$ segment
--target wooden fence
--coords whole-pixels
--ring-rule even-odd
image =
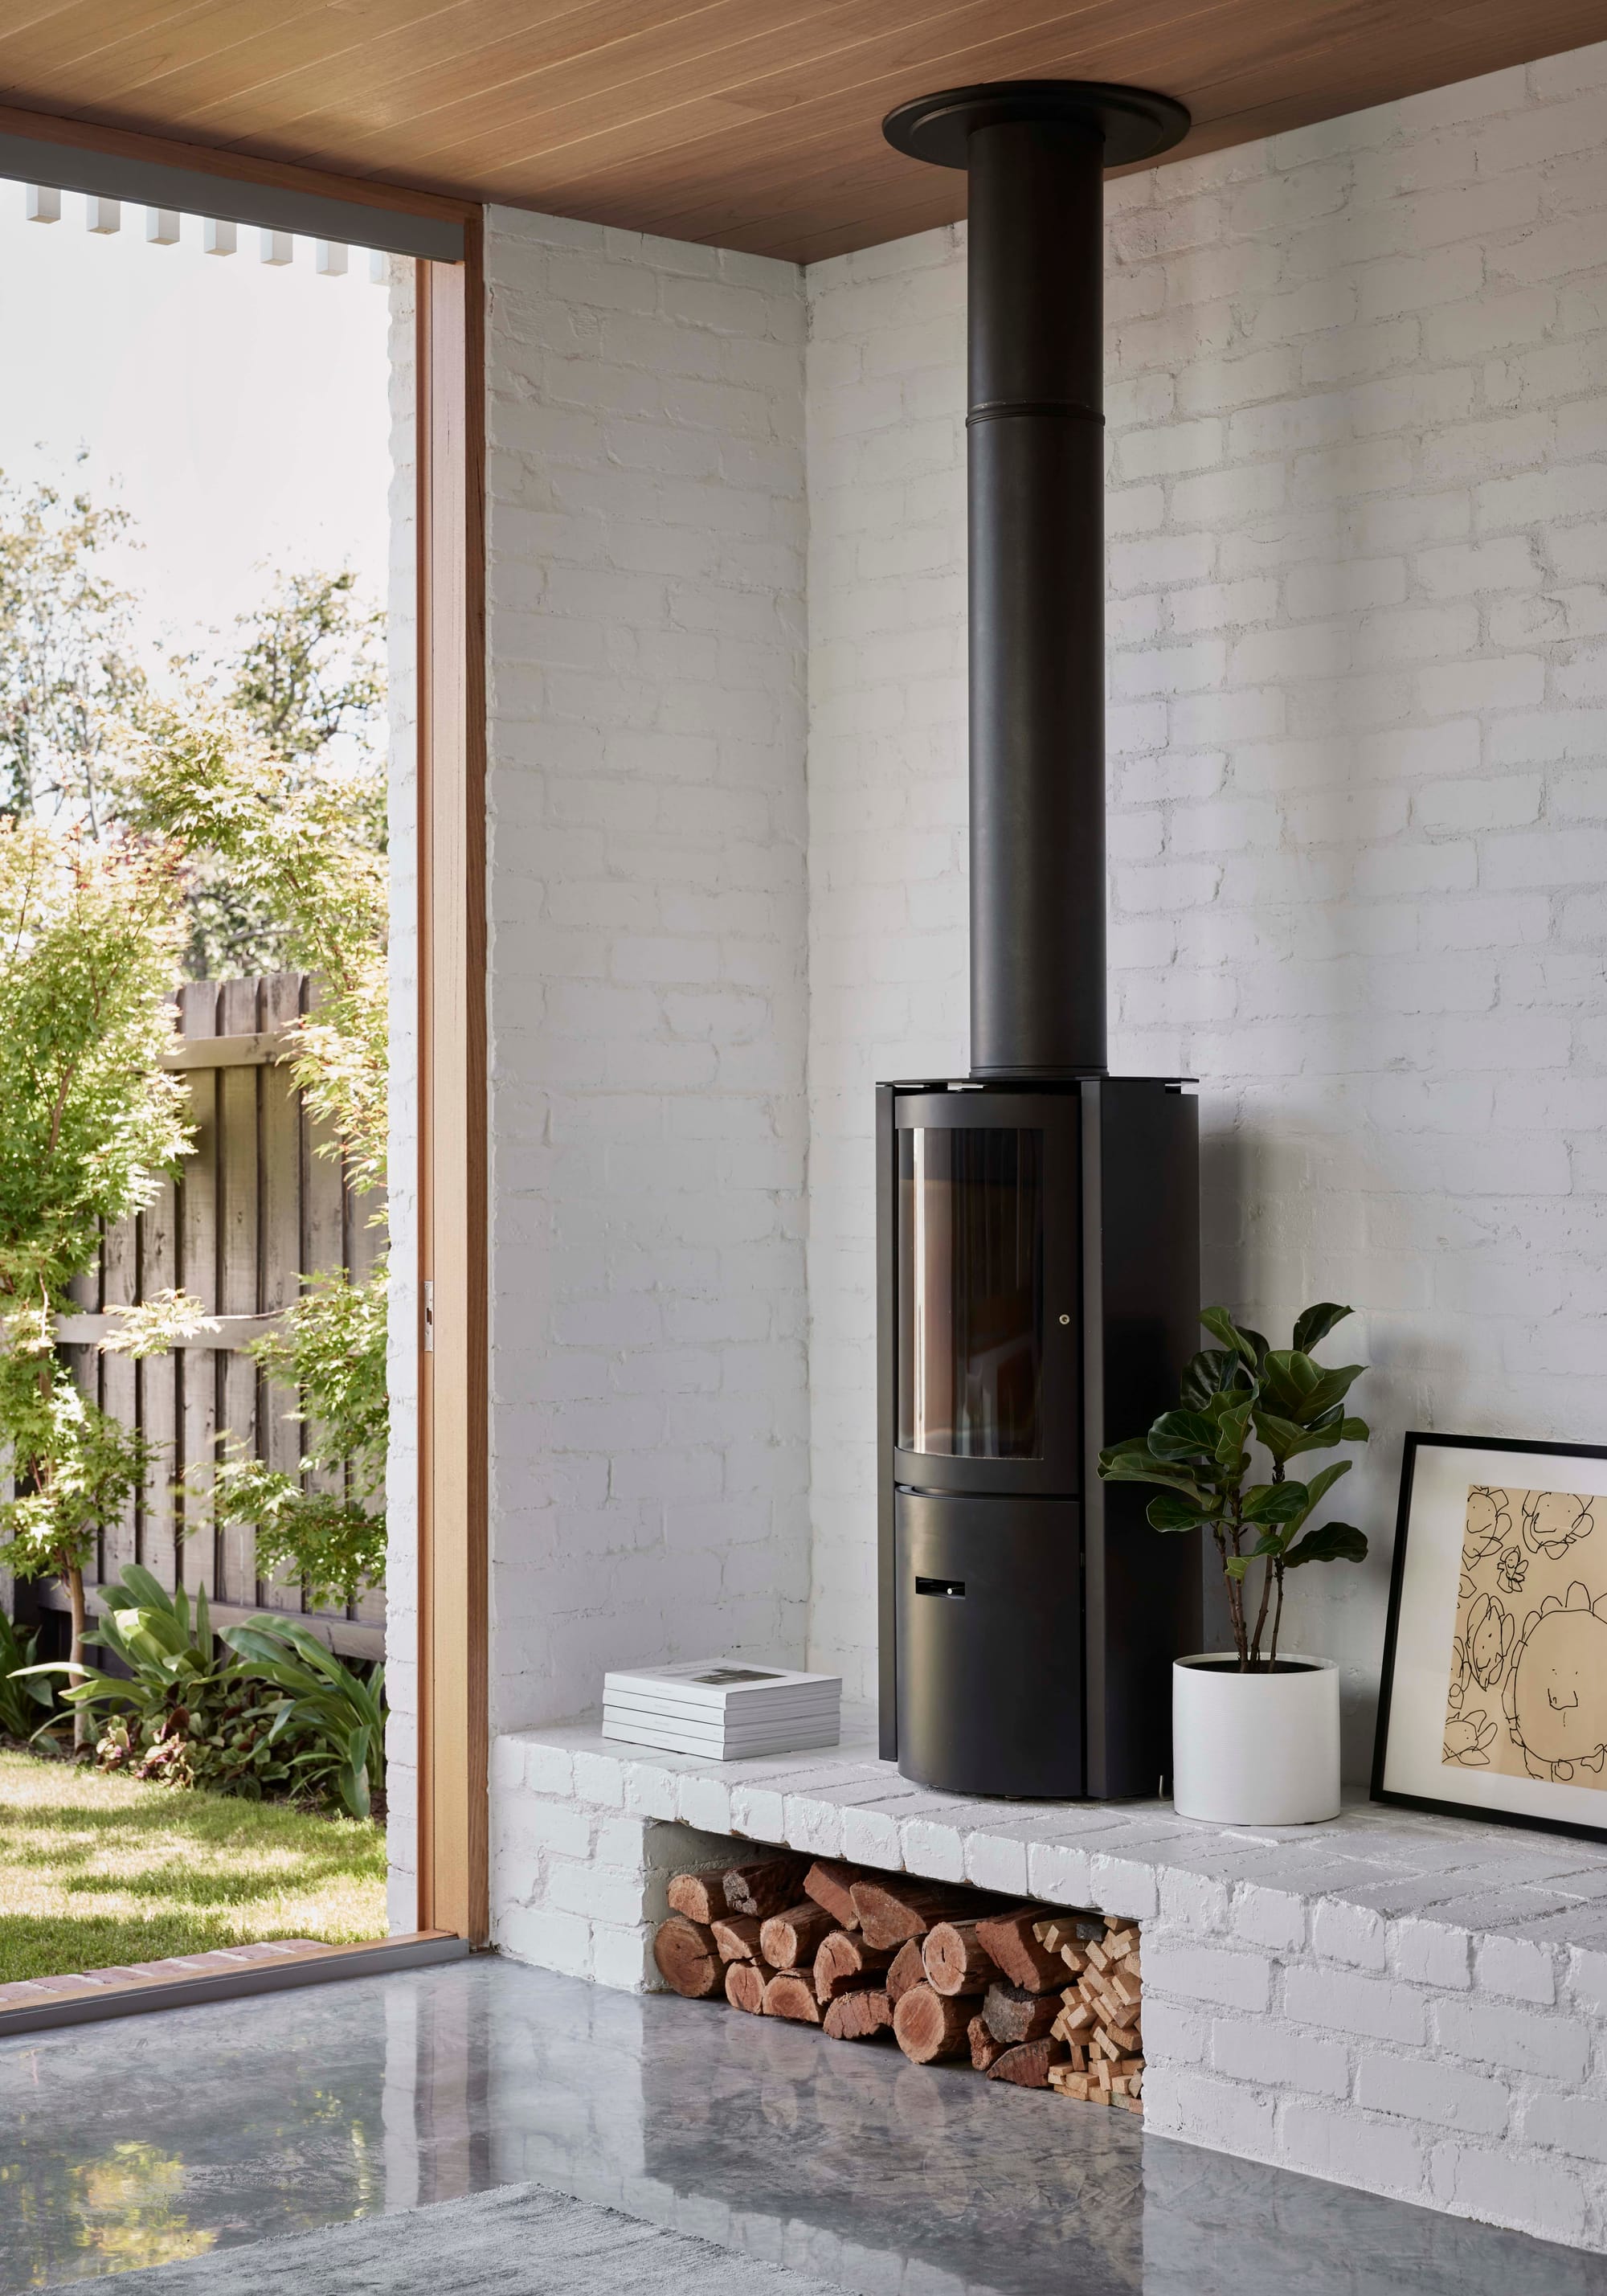
[[[61,1317],[57,1332],[81,1385],[112,1415],[142,1430],[155,1448],[152,1475],[139,1503],[104,1531],[88,1590],[117,1579],[126,1563],[142,1562],[168,1587],[204,1588],[218,1624],[234,1623],[259,1608],[300,1614],[338,1651],[365,1658],[383,1652],[384,1595],[371,1591],[344,1614],[309,1611],[297,1585],[258,1579],[251,1529],[217,1522],[206,1491],[211,1468],[236,1439],[273,1467],[294,1471],[302,1439],[286,1390],[267,1382],[242,1346],[267,1330],[298,1295],[302,1275],[344,1267],[359,1279],[372,1269],[383,1238],[370,1224],[377,1198],[353,1196],[338,1160],[316,1154],[317,1135],[282,1058],[284,1030],[307,1005],[307,976],[281,974],[184,987],[180,996],[180,1037],[168,1062],[185,1076],[196,1131],[195,1151],[149,1209],[106,1232],[99,1265],[75,1290],[79,1312]],[[117,1326],[107,1309],[176,1287],[196,1295],[223,1326],[144,1362],[98,1352],[92,1342]],[[43,1607],[65,1608],[65,1590],[45,1581],[34,1590]]]

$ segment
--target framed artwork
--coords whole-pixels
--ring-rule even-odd
[[[1406,1437],[1372,1786],[1374,1800],[1607,1840],[1607,1447],[1412,1432]]]

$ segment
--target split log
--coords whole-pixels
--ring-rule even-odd
[[[922,1937],[939,1921],[964,1917],[968,1896],[953,1889],[891,1876],[865,1876],[853,1882],[851,1893],[854,1907],[867,1943],[877,1948],[896,1948],[908,1939]]]
[[[1032,1993],[1042,1993],[1063,1984],[1067,1967],[1058,1952],[1051,1952],[1034,1937],[1034,1923],[1044,1918],[1042,1907],[1026,1906],[983,1918],[977,1925],[979,1941],[1010,1982]]]
[[[1111,1975],[1108,1990],[1126,2005],[1136,2011],[1142,1998],[1142,1988],[1140,1980],[1124,1965],[1114,1970]]]
[[[969,2019],[963,2001],[937,1994],[922,1982],[904,1994],[894,2008],[894,2034],[899,2046],[914,2062],[929,2063],[958,2054],[967,2047]]]
[[[725,1988],[726,2000],[733,2007],[750,2014],[763,2013],[767,1987],[775,1972],[764,1962],[755,1959],[732,1961],[726,1969]]]
[[[922,1945],[926,1980],[939,1994],[952,1997],[983,1993],[996,1976],[996,1966],[978,1939],[976,1921],[942,1922],[930,1928]]]
[[[886,1981],[890,2000],[896,2005],[898,1999],[914,1987],[924,1981],[924,1965],[920,1940],[910,1939],[898,1948],[889,1969]]]
[[[826,2005],[822,2028],[830,2038],[843,2040],[868,2039],[892,2029],[893,2011],[884,1987],[867,1986],[840,1994]]]
[[[769,1979],[763,1996],[763,2014],[813,2025],[821,2023],[821,2011],[809,1980],[797,1970],[781,1970]]]
[[[727,1912],[724,1869],[713,1868],[675,1874],[668,1884],[668,1899],[671,1910],[703,1925],[710,1925]]]
[[[988,1986],[980,2012],[991,2035],[1001,2046],[1014,2046],[1035,2041],[1047,2034],[1062,2012],[1062,2002],[1054,1993],[1038,1995],[996,1981]]]
[[[1103,2104],[1115,2101],[1108,2089],[1101,2087],[1090,2074],[1074,2071],[1065,2066],[1051,2066],[1048,2075],[1048,2085],[1062,2095],[1081,2101]]]
[[[859,1935],[836,1929],[823,1940],[815,1956],[814,1977],[817,1998],[825,2004],[845,1991],[865,1986],[886,1967],[893,1956],[887,1951],[867,1948]]]
[[[760,1950],[763,1957],[777,1970],[788,1970],[812,1964],[818,1948],[834,1926],[831,1915],[812,1900],[806,1899],[767,1918],[760,1930]]]
[[[759,1941],[763,1925],[756,1917],[748,1915],[727,1915],[712,1922],[710,1928],[715,1946],[722,1959],[727,1963],[760,1958]]]
[[[724,1969],[709,1928],[677,1914],[670,1915],[660,1927],[654,1938],[653,1953],[656,1966],[668,1985],[685,1998],[706,1999],[722,1991]]]
[[[973,2070],[987,2071],[1003,2053],[1004,2046],[992,2036],[982,2016],[979,2014],[972,2018],[966,2029]]]
[[[1049,2037],[1045,2038],[1005,2049],[988,2070],[988,2078],[1029,2088],[1048,2088],[1051,2067],[1064,2060],[1063,2046]]]
[[[807,1861],[790,1854],[734,1867],[726,1872],[724,1880],[727,1906],[732,1912],[763,1918],[798,1902]]]
[[[803,1877],[803,1892],[824,1908],[841,1929],[854,1930],[859,1926],[852,1898],[852,1884],[859,1876],[857,1869],[837,1861],[816,1860]]]

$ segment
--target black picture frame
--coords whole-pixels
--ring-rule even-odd
[[[1483,1823],[1496,1824],[1598,1841],[1607,1841],[1607,1823],[1598,1827],[1576,1820],[1407,1793],[1385,1787],[1394,1677],[1417,1456],[1423,1448],[1464,1449],[1481,1453],[1499,1452],[1607,1461],[1607,1446],[1411,1431],[1405,1437],[1370,1790],[1373,1802]]]

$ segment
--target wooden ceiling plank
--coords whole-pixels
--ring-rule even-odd
[[[53,84],[90,70],[121,78],[131,61],[138,70],[140,54],[171,53],[187,38],[200,50],[230,45],[217,38],[231,9],[216,0],[108,0],[102,7],[90,0],[75,0],[54,24],[34,30],[9,22],[0,33],[0,70],[29,74],[29,86],[44,95],[53,92]]]
[[[1037,0],[1035,21],[1006,38],[997,37],[997,0],[964,0],[931,22],[929,0],[896,0],[902,24],[891,34],[884,29],[893,0],[882,0],[874,34],[865,35],[863,0],[849,0],[832,15],[857,34],[821,53],[775,66],[771,42],[744,44],[767,68],[759,77],[748,76],[729,61],[718,85],[701,85],[693,74],[684,101],[666,102],[680,88],[682,75],[653,81],[654,108],[635,117],[617,108],[609,124],[598,124],[589,103],[511,119],[498,134],[521,124],[523,141],[498,155],[498,167],[510,171],[538,160],[547,167],[583,166],[579,146],[619,144],[631,157],[692,139],[687,130],[701,119],[703,134],[726,139],[735,119],[767,138],[778,117],[790,121],[808,112],[838,119],[844,96],[886,94],[890,102],[911,89],[980,78],[1022,76],[1044,47],[1104,10],[1106,0],[1070,11],[1062,0]],[[1160,27],[1201,12],[1171,0],[1132,7],[1124,39],[1138,46],[1150,19]],[[481,139],[479,127],[460,143],[422,145],[423,155],[437,164]],[[917,53],[909,56],[906,26],[920,32]],[[1210,13],[1226,13],[1241,0],[1216,0]]]
[[[227,99],[249,108],[253,131],[261,135],[295,127],[311,132],[321,123],[345,135],[355,123],[382,121],[403,125],[422,116],[448,71],[461,78],[472,67],[484,87],[503,85],[509,67],[522,70],[545,58],[560,62],[598,46],[640,24],[642,0],[573,0],[570,5],[531,11],[536,21],[510,32],[506,28],[510,10],[498,14],[496,37],[478,37],[487,20],[483,0],[452,0],[452,4],[422,9],[415,24],[389,26],[380,36],[346,51],[360,66],[360,86],[349,86],[332,71],[339,59],[320,52],[297,58],[283,70],[236,84]]]
[[[422,157],[438,160],[464,145],[514,137],[504,156],[510,167],[534,147],[548,152],[596,127],[599,83],[592,58],[539,67],[502,85],[492,98],[481,88],[454,94],[408,118],[409,141]],[[753,0],[727,0],[717,45],[687,53],[671,38],[631,45],[629,77],[617,76],[608,82],[607,118],[623,123],[661,116],[676,108],[673,100],[719,102],[730,89],[750,84],[754,68],[772,68],[785,21],[756,25]],[[879,0],[875,35],[866,35],[864,0],[835,0],[794,22],[790,67],[803,76],[827,69],[833,58],[875,39],[890,39],[905,29],[928,29],[932,0]],[[992,0],[966,0],[945,13],[988,16]],[[1063,16],[1065,0],[1036,0],[1046,17]]]
[[[906,62],[890,67],[879,62],[872,78],[864,77],[858,51],[844,52],[838,71],[824,82],[805,104],[782,101],[783,75],[770,75],[774,111],[756,117],[751,105],[721,96],[604,130],[579,144],[533,151],[497,165],[504,174],[540,170],[551,179],[579,190],[607,180],[627,157],[634,174],[660,155],[685,153],[688,169],[699,174],[746,132],[748,143],[773,166],[784,167],[794,145],[824,131],[843,135],[846,103],[853,103],[851,144],[869,159],[885,152],[879,125],[886,111],[920,86],[959,83],[969,78],[1021,77],[1023,60],[1044,53],[1042,35],[1036,30],[1007,42],[994,38],[947,53],[914,70]],[[1094,49],[1079,36],[1073,53],[1078,62],[1115,65],[1152,37],[1151,25],[1177,19],[1177,0],[1137,0],[1128,12],[1130,27]],[[996,11],[985,3],[952,12],[972,21],[996,21]],[[704,122],[698,135],[688,133],[696,120]],[[1071,69],[1062,57],[1058,69]]]
[[[1403,6],[1400,0],[502,0],[489,12],[482,0],[295,0],[274,20],[258,0],[15,0],[0,31],[0,77],[22,121],[45,110],[127,128],[183,130],[172,150],[196,163],[210,149],[242,170],[296,163],[390,195],[401,183],[811,259],[949,219],[963,204],[963,182],[899,160],[881,143],[880,118],[895,101],[933,86],[988,78],[1073,76],[1125,78],[1165,88],[1192,104],[1197,126],[1178,156],[1242,142],[1587,44],[1607,33],[1607,0],[1456,0]]]
[[[402,119],[414,124],[438,107],[444,83],[462,91],[452,99],[470,108],[536,74],[572,69],[592,99],[615,85],[617,53],[642,39],[642,0],[580,0],[580,4],[541,11],[538,22],[490,43],[445,40],[440,56],[417,69],[410,79],[414,99],[399,106]],[[200,59],[140,90],[141,94],[158,93],[176,118],[202,117],[226,129],[236,117],[249,117],[254,132],[271,132],[278,122],[271,91],[295,76],[304,86],[314,70],[323,77],[327,95],[331,72],[346,61],[355,76],[353,93],[373,88],[372,43],[354,46],[342,56],[320,54],[316,39],[284,57],[277,29],[264,30],[259,0],[239,0],[254,18],[252,40],[223,60]],[[668,56],[685,55],[691,63],[728,44],[731,29],[750,21],[761,0],[702,0],[656,16],[652,31]],[[793,29],[808,0],[767,0],[776,37]],[[316,6],[306,20],[312,33],[329,11]],[[462,20],[463,10],[434,12]]]

